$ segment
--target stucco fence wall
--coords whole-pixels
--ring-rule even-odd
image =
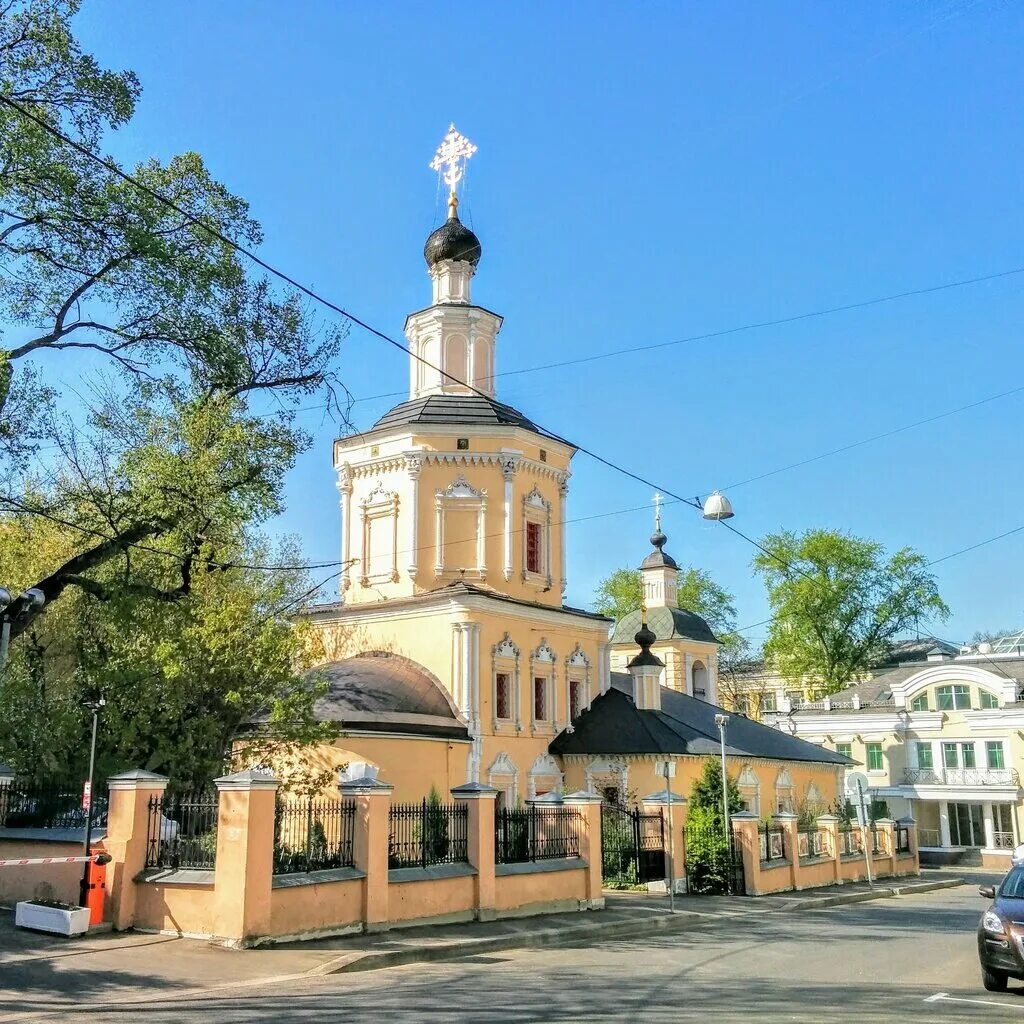
[[[495,865],[495,789],[473,784],[452,790],[452,801],[466,808],[467,862],[389,869],[391,787],[368,778],[342,788],[342,798],[354,802],[352,867],[275,876],[273,864],[277,780],[263,773],[247,772],[218,779],[217,837],[214,870],[146,868],[152,800],[163,795],[168,779],[138,770],[109,779],[111,795],[104,847],[113,859],[108,867],[106,916],[115,928],[202,937],[239,947],[310,936],[381,930],[450,921],[490,920],[498,917],[603,908],[601,888],[600,801],[589,793],[566,797],[562,809],[569,810],[580,856],[558,861]],[[69,865],[44,874],[20,875],[10,899],[46,895],[75,901],[81,866]],[[66,843],[18,842],[0,837],[0,857],[7,850],[22,856],[82,851]]]
[[[918,876],[920,869],[916,825],[911,819],[903,819],[898,823],[884,818],[875,823],[879,847],[874,853],[870,828],[855,824],[850,827],[857,836],[858,853],[844,853],[840,838],[839,819],[829,814],[817,818],[817,830],[822,836],[822,856],[800,856],[798,820],[794,814],[777,814],[773,816],[773,829],[782,832],[783,856],[770,859],[761,859],[760,821],[753,814],[741,813],[734,816],[732,822],[738,854],[743,858],[744,882],[747,894],[755,896],[778,892],[847,884],[868,879],[868,860],[872,879]],[[909,850],[898,851],[897,827],[906,828],[909,842]],[[868,851],[867,860],[863,851],[866,846]]]
[[[22,900],[53,900],[77,904],[80,897],[80,883],[83,873],[83,863],[72,864],[23,865],[0,868],[0,907],[10,907]],[[78,829],[4,829],[0,830],[0,860],[8,860],[74,857],[83,855],[83,837]],[[91,844],[92,853],[104,852],[102,829],[95,833],[96,841]]]

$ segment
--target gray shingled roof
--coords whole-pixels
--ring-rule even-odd
[[[411,424],[440,425],[496,426],[509,425],[525,429],[544,437],[562,441],[539,426],[513,407],[483,396],[472,394],[444,394],[428,396],[399,404],[386,413],[371,427],[372,431],[397,426]]]
[[[715,755],[720,752],[719,734],[714,719],[722,708],[665,687],[661,689],[662,707],[661,712],[636,709],[632,695],[632,679],[628,674],[612,673],[612,688],[596,698],[590,708],[573,722],[573,732],[563,731],[550,743],[549,750],[554,755],[581,754],[598,756],[617,755],[665,754]],[[730,714],[726,734],[726,753],[731,756],[848,765],[857,763],[839,754],[736,714]]]
[[[684,609],[660,607],[649,609],[647,615],[648,625],[660,641],[676,638],[682,638],[711,643],[719,643],[707,622],[697,614]],[[635,634],[640,628],[642,617],[640,609],[627,614],[616,624],[612,637],[611,643],[632,643]]]

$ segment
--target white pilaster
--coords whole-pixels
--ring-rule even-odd
[[[717,652],[708,655],[708,692],[705,699],[710,703],[717,705],[719,661]]]
[[[560,591],[564,598],[567,586],[566,559],[566,503],[568,488],[568,472],[565,478],[559,482],[559,503],[558,507],[559,529],[559,569]]]
[[[949,819],[949,809],[947,801],[939,801],[940,846],[949,848],[952,844]]]
[[[518,468],[519,460],[519,453],[507,453],[503,452],[501,458],[501,466],[504,479],[503,514],[503,576],[506,581],[511,581],[513,570],[513,480]]]
[[[341,526],[341,549],[342,569],[340,581],[340,590],[343,598],[345,593],[351,586],[350,572],[351,564],[351,525],[352,474],[350,464],[346,462],[339,467],[337,486],[340,494]]]
[[[691,652],[685,652],[685,692],[692,697],[693,694],[693,669],[694,657]]]
[[[409,475],[412,481],[412,493],[409,520],[410,551],[408,552],[407,571],[410,577],[414,579],[418,572],[419,535],[418,526],[419,479],[423,464],[423,456],[421,452],[406,453],[406,464]]]
[[[462,714],[464,705],[463,640],[462,635],[464,626],[460,623],[454,623],[452,627],[452,674],[451,689],[453,701]]]

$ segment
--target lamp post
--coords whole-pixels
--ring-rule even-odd
[[[728,716],[724,714],[716,714],[715,722],[719,730],[720,738],[721,769],[723,794],[722,795],[724,827],[730,873],[730,892],[732,888],[732,871],[733,857],[728,800],[728,782],[726,760],[725,735],[728,722]]]
[[[0,672],[6,664],[12,622],[21,615],[43,606],[45,599],[43,591],[37,588],[29,588],[16,597],[6,588],[0,586]],[[22,604],[16,613],[11,614],[11,607]]]
[[[84,707],[92,712],[91,738],[88,777],[84,791],[82,801],[85,812],[85,832],[83,846],[83,855],[89,857],[91,852],[92,814],[92,793],[94,778],[95,760],[99,713],[106,701],[102,698],[84,702]],[[85,861],[80,888],[80,906],[86,906],[90,884],[91,862]]]

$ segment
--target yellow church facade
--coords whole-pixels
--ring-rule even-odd
[[[640,798],[657,788],[653,755],[687,756],[695,773],[710,749],[705,710],[716,709],[718,642],[704,620],[675,606],[677,566],[665,552],[660,519],[642,570],[656,661],[655,689],[678,694],[664,710],[660,699],[633,699],[630,676],[620,674],[636,653],[640,611],[619,622],[566,604],[566,513],[574,446],[498,400],[495,389],[496,346],[502,317],[473,302],[471,287],[482,252],[478,237],[461,222],[453,188],[447,220],[427,238],[424,253],[431,285],[431,305],[406,317],[410,396],[361,434],[337,439],[332,450],[341,514],[340,600],[305,612],[321,643],[327,690],[317,714],[340,725],[340,740],[310,755],[321,769],[366,761],[402,802],[471,782],[495,787],[502,806],[581,788]],[[775,749],[779,732],[766,729],[733,751],[765,794],[796,785],[830,803],[836,797],[839,756],[794,739],[787,750]],[[665,750],[617,746],[614,707],[635,723],[636,710],[660,717]],[[584,751],[567,740],[586,725],[598,746]],[[701,726],[676,730],[673,716],[699,717]]]

